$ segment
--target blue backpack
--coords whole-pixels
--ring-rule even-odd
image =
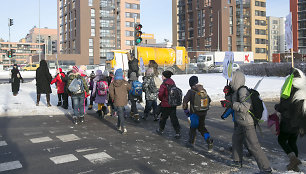
[[[130,94],[134,96],[142,96],[143,89],[142,88],[142,83],[137,80],[138,81],[133,81],[132,83],[132,87],[130,91]]]

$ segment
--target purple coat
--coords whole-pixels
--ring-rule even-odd
[[[108,102],[108,94],[104,96],[102,96],[98,95],[96,89],[97,91],[96,87],[97,89],[97,82],[101,80],[104,81],[108,82],[107,81],[106,79],[102,74],[100,75],[96,75],[96,76],[93,80],[94,82],[92,94],[95,98],[95,101],[93,102],[100,104],[105,103],[103,104],[107,104]]]

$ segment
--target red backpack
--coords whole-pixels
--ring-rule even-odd
[[[99,96],[103,96],[107,95],[108,85],[106,81],[99,81],[97,82],[97,86],[96,90],[97,88],[97,93]]]

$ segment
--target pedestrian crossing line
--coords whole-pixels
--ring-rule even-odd
[[[140,174],[140,173],[132,169],[127,169],[125,170],[119,171],[111,173],[109,174]]]
[[[115,159],[111,157],[111,156],[104,152],[99,152],[101,153],[95,153],[86,155],[82,155],[87,159],[92,163],[95,164],[102,164],[108,162],[112,160],[113,160]]]
[[[0,141],[0,146],[7,146],[7,145],[6,141]]]
[[[85,148],[83,149],[77,149],[76,152],[81,153],[82,152],[86,152],[96,150],[99,148]]]
[[[52,157],[49,159],[52,161],[56,164],[61,164],[71,162],[76,161],[79,159],[72,154],[66,154],[68,155],[64,155]]]
[[[6,171],[13,170],[17,169],[22,168],[22,164],[18,161],[11,161],[13,162],[0,163],[0,172],[2,172]]]
[[[66,134],[68,135],[55,136],[63,142],[67,142],[80,140],[80,138],[74,134]]]
[[[29,140],[33,143],[41,143],[51,141],[53,140],[49,137],[40,137],[38,138],[34,138]]]

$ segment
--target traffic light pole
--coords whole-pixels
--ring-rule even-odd
[[[137,17],[134,16],[134,38],[137,38],[136,37],[136,31],[135,33],[136,29],[135,28],[137,24]],[[134,55],[137,60],[137,51],[136,40],[134,39]]]
[[[9,31],[9,45],[8,43],[9,47],[9,51],[11,51],[10,40],[10,28],[11,24],[11,20],[9,17],[8,21]],[[9,67],[11,65],[11,61],[9,57],[8,56],[9,62]]]

